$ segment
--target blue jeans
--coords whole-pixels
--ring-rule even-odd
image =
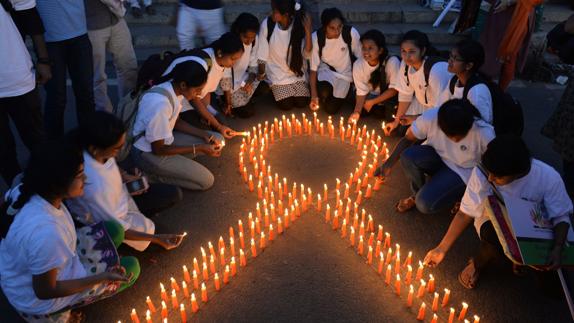
[[[64,113],[67,101],[67,87],[66,83],[68,73],[72,82],[72,88],[74,93],[78,123],[81,124],[84,119],[88,117],[91,112],[95,111],[93,84],[93,58],[92,47],[87,34],[78,37],[62,41],[46,43],[49,56],[53,61],[52,72],[52,79],[47,82],[45,87],[46,91],[46,99],[44,115],[45,128],[49,138],[58,138],[64,134]]]
[[[450,169],[442,160],[433,147],[426,145],[416,145],[408,148],[402,154],[400,160],[404,170],[411,183],[411,187],[415,195],[416,207],[421,213],[428,214],[435,213],[451,206],[462,198],[466,185],[459,175]],[[427,176],[431,177],[427,181]]]

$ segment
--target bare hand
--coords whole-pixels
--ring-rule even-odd
[[[385,128],[383,129],[385,136],[390,136],[393,130],[397,128],[399,124],[399,123],[396,118],[394,122],[386,124]]]
[[[167,250],[171,250],[176,248],[182,243],[183,239],[186,236],[183,234],[156,234],[155,236],[156,240],[155,243],[161,246],[165,249]]]
[[[219,140],[216,136],[210,135],[208,132],[207,135],[203,137],[204,141],[209,144],[218,145],[216,146],[221,146],[222,144],[221,140]]]
[[[222,125],[219,130],[219,131],[226,139],[230,139],[234,137],[236,132],[234,131],[230,128],[226,126]]]
[[[563,249],[561,247],[553,248],[548,258],[548,266],[546,270],[550,271],[559,269],[561,265],[562,261],[562,253]]]
[[[444,258],[446,254],[441,248],[437,247],[429,251],[426,255],[423,262],[424,264],[432,268],[436,267],[437,265],[441,263]]]
[[[417,118],[417,116],[413,115],[404,115],[399,118],[399,123],[404,126],[406,126],[412,124]]]
[[[360,113],[356,112],[354,112],[349,116],[348,120],[348,124],[353,124],[357,123],[360,117]]]
[[[319,98],[315,97],[313,98],[311,98],[311,100],[309,104],[310,109],[313,111],[317,111],[319,108]]]
[[[365,101],[364,105],[364,109],[368,112],[373,108],[375,104],[374,100],[369,99]]]
[[[209,145],[200,145],[201,149],[206,155],[214,157],[219,157],[221,154],[221,146],[208,144]]]
[[[42,85],[46,84],[52,77],[51,69],[50,65],[46,64],[41,64],[41,63],[36,65],[36,83]]]
[[[232,105],[230,104],[225,104],[224,109],[223,111],[224,115],[229,116],[231,116],[232,112]]]

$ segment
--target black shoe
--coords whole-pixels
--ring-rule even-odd
[[[143,12],[142,12],[141,8],[137,7],[132,7],[131,10],[132,15],[136,18],[141,18],[143,16]]]
[[[151,6],[153,5],[148,5],[150,6],[146,6],[145,9],[146,13],[151,16],[156,15],[156,11],[154,7]]]
[[[247,118],[251,117],[255,114],[255,110],[253,106],[249,104],[247,105],[242,107],[234,108],[232,111],[233,115],[234,115],[240,118]]]

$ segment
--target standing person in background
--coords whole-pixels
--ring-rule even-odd
[[[143,12],[140,5],[140,1],[138,0],[128,0],[129,5],[130,3],[131,11],[132,15],[136,18],[140,18],[143,16]],[[156,10],[155,9],[152,5],[152,0],[143,0],[144,9],[147,14],[151,16],[156,14]]]
[[[397,101],[397,93],[399,71],[401,62],[399,58],[389,55],[384,35],[379,30],[370,30],[361,35],[362,53],[362,57],[357,60],[353,66],[353,78],[356,89],[356,95],[354,111],[349,118],[349,123],[354,123],[358,121],[362,113],[371,113],[386,120],[394,114]]]
[[[41,101],[37,84],[43,84],[51,78],[50,62],[43,38],[44,28],[33,2],[23,1],[3,1],[0,10],[0,60],[4,65],[0,71],[0,124],[0,175],[9,187],[14,179],[21,171],[17,156],[15,140],[10,125],[10,120],[13,122],[26,147],[30,150],[41,142],[44,137],[42,118]],[[33,62],[20,34],[32,36],[37,58],[35,75]],[[16,25],[11,17],[10,11],[19,23],[21,32],[19,33]]]
[[[259,63],[259,77],[262,78],[267,75],[276,104],[282,110],[289,110],[294,107],[303,108],[309,106],[309,88],[307,83],[305,58],[310,55],[312,48],[312,23],[310,15],[306,14],[302,5],[294,0],[271,0],[272,14],[262,22],[259,37],[260,41],[258,57]]]
[[[106,55],[108,52],[111,54],[116,71],[118,83],[118,97],[122,98],[135,87],[137,78],[137,60],[132,43],[131,33],[124,18],[125,9],[120,2],[93,0],[85,0],[87,25],[89,38],[92,45],[94,78],[94,96],[96,109],[111,112],[113,108],[112,104],[107,92]]]
[[[46,30],[45,37],[48,51],[52,64],[52,79],[46,83],[45,122],[45,127],[48,137],[55,138],[64,135],[64,115],[67,99],[67,76],[69,72],[75,97],[75,101],[78,123],[80,124],[87,115],[95,110],[93,83],[93,60],[92,47],[87,32],[86,17],[84,1],[72,0],[37,0],[37,7]]]
[[[321,26],[312,36],[313,40],[309,82],[310,80],[311,99],[310,106],[311,110],[317,110],[321,105],[328,114],[337,113],[344,102],[353,81],[353,63],[354,59],[361,56],[361,47],[360,36],[357,30],[346,23],[341,11],[336,8],[328,8],[321,13]]]
[[[210,44],[219,38],[226,30],[224,22],[222,0],[180,0],[177,23],[176,32],[181,50],[188,50],[196,47],[194,41],[199,29],[205,38],[205,43]]]
[[[253,15],[249,13],[241,13],[231,26],[231,32],[239,36],[243,44],[244,50],[240,59],[234,63],[233,67],[226,70],[220,84],[221,89],[226,93],[224,113],[227,115],[234,115],[243,118],[247,118],[251,116],[255,113],[252,105],[250,104],[250,100],[261,81],[257,77],[257,55],[259,23],[258,19]]]

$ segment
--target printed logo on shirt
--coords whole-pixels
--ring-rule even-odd
[[[341,47],[341,51],[343,52],[347,50],[347,47]]]
[[[461,151],[465,151],[468,150],[468,147],[465,145],[461,145],[460,147]]]

